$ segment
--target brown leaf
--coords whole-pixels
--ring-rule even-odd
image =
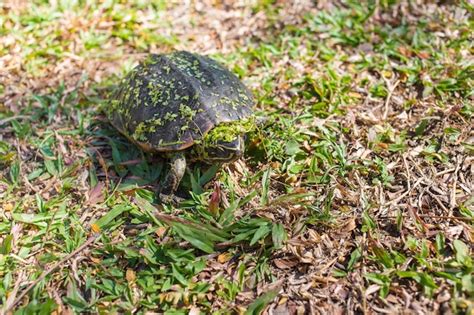
[[[298,260],[293,258],[294,259],[276,259],[275,258],[274,263],[278,269],[290,269],[294,267],[298,264]]]
[[[305,140],[303,143],[303,146],[305,150],[309,153],[313,152],[312,151],[312,147],[309,145],[308,141]]]
[[[350,232],[356,228],[356,225],[355,218],[352,218],[348,220],[341,229],[341,232]]]
[[[93,263],[98,264],[99,264],[103,261],[99,258],[93,257],[90,257],[90,259]]]
[[[425,232],[428,231],[429,231],[429,227],[426,224],[421,218],[418,214],[416,208],[415,208],[410,205],[408,205],[408,213],[413,220],[418,223],[422,226]]]
[[[418,51],[417,56],[422,59],[426,59],[430,57],[430,53],[425,51],[421,51],[423,52],[419,52]]]
[[[285,304],[279,304],[279,306],[278,307],[274,309],[273,314],[282,315],[288,315],[292,314],[289,309],[287,305]]]
[[[222,253],[224,254],[220,254],[217,258],[217,261],[222,264],[225,263],[231,259],[232,255],[231,253]]]
[[[201,313],[199,308],[193,306],[193,308],[192,306],[188,314],[191,315],[199,315]]]
[[[101,230],[100,226],[94,223],[92,223],[91,226],[92,231],[95,233],[100,233],[101,231]]]
[[[99,182],[96,186],[89,191],[87,204],[93,205],[101,202],[104,201],[103,189],[105,185],[104,184],[103,182]]]
[[[165,227],[160,227],[155,230],[155,234],[160,238],[162,238],[165,233],[167,230],[167,228]]]
[[[126,272],[126,280],[129,282],[134,282],[136,278],[136,275],[133,269],[127,269]]]
[[[411,57],[412,55],[412,51],[408,48],[401,46],[398,48],[398,52],[404,56],[407,57]]]

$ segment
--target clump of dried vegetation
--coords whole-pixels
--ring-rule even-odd
[[[473,168],[473,6],[468,2],[379,1],[362,4],[352,1],[299,1],[228,1],[222,4],[205,1],[171,4],[166,1],[102,1],[7,2],[0,5],[0,297],[2,312],[135,312],[162,311],[168,314],[230,313],[273,314],[366,312],[371,313],[470,313],[474,309],[472,172]],[[257,113],[266,123],[250,136],[246,158],[219,170],[198,165],[190,169],[180,190],[191,192],[179,207],[158,204],[154,191],[166,167],[158,157],[145,155],[117,134],[104,119],[100,109],[107,105],[107,94],[121,76],[147,54],[174,50],[185,49],[213,56],[238,74],[257,96]]]

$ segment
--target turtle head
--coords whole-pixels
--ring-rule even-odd
[[[224,138],[218,139],[214,142],[203,143],[204,145],[203,149],[206,155],[201,157],[204,162],[212,164],[221,162],[222,163],[234,161],[242,156],[244,151],[244,135],[237,135],[231,139]]]
[[[200,143],[195,146],[195,150],[196,158],[209,164],[231,162],[241,157],[244,153],[245,141],[245,135],[251,128],[247,122],[239,122],[223,123],[215,127],[206,134]]]

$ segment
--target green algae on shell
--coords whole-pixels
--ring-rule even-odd
[[[127,75],[112,98],[108,112],[109,119],[116,128],[127,137],[147,151],[158,152],[166,152],[183,150],[191,146],[195,143],[202,143],[205,135],[210,134],[207,140],[211,140],[214,134],[225,132],[232,136],[235,130],[245,129],[235,127],[247,125],[248,118],[252,115],[253,97],[250,92],[234,74],[215,61],[207,57],[183,51],[167,54],[151,54]],[[218,125],[218,129],[210,133]]]

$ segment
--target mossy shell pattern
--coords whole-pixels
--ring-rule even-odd
[[[126,76],[113,96],[107,110],[110,121],[124,135],[147,151],[156,152],[166,152],[183,150],[191,146],[216,125],[225,122],[231,122],[244,119],[252,115],[252,108],[255,103],[250,92],[235,75],[215,61],[207,57],[183,51],[167,54],[153,54],[149,56]]]

